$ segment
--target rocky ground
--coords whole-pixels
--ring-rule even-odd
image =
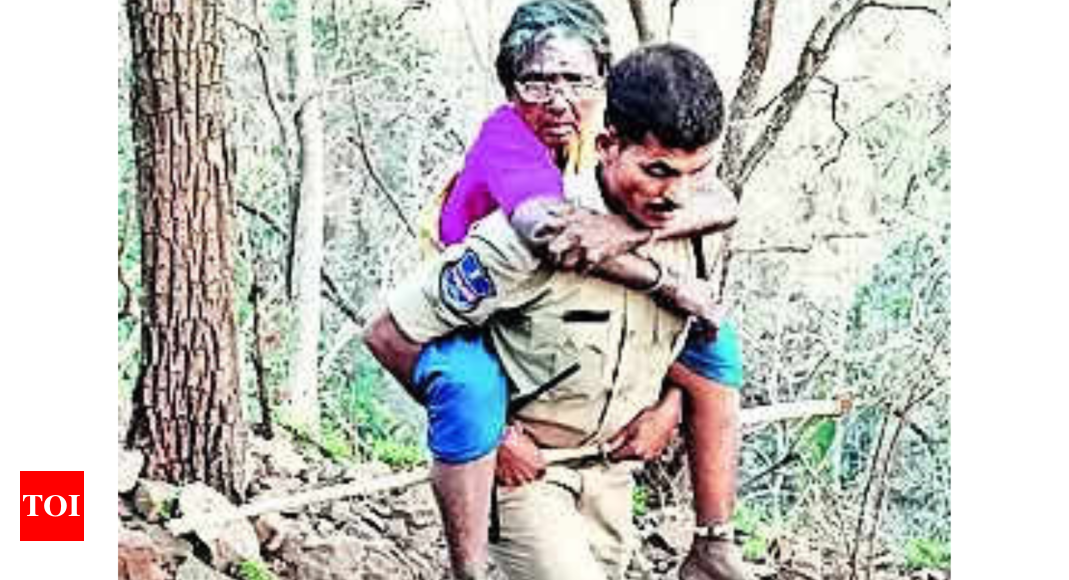
[[[177,537],[169,532],[166,523],[189,513],[223,514],[236,509],[227,499],[199,483],[181,488],[139,477],[144,461],[138,452],[120,450],[118,509],[118,580],[221,580],[232,578],[247,580],[291,579],[310,580],[446,580],[448,567],[444,540],[430,488],[425,484],[398,491],[381,492],[373,496],[326,502],[237,520],[224,525],[201,526]],[[252,441],[250,503],[328,485],[371,479],[392,472],[389,466],[370,464],[348,467],[320,458],[311,459],[298,452],[283,436],[270,441],[256,438]],[[628,580],[673,578],[689,544],[689,515],[679,507],[656,505],[636,520],[645,542],[628,573]],[[798,546],[779,545],[774,551],[777,562],[754,563],[754,571],[764,579],[803,580],[846,578],[818,552]],[[872,580],[949,580],[949,572],[919,573],[907,578],[886,570],[877,573]],[[504,579],[495,571],[495,580]]]

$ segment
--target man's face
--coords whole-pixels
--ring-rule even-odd
[[[545,41],[535,53],[532,59],[517,76],[517,86],[513,88],[513,101],[521,117],[547,147],[557,149],[563,147],[578,136],[581,128],[591,124],[604,101],[603,80],[599,74],[595,56],[588,43],[577,38],[552,37]],[[526,93],[539,98],[524,99]],[[524,90],[528,84],[533,90]]]
[[[693,151],[663,147],[657,138],[649,133],[641,143],[627,143],[611,132],[600,134],[597,141],[602,167],[603,183],[607,197],[643,226],[653,229],[662,229],[688,209],[694,193],[711,174],[712,144]]]

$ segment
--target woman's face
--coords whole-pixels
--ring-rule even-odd
[[[513,88],[513,101],[521,117],[548,148],[558,150],[579,136],[581,127],[591,125],[604,102],[604,80],[599,74],[595,56],[588,43],[577,38],[552,37],[544,41],[531,60],[517,76],[517,86]],[[525,85],[533,89],[525,91]]]

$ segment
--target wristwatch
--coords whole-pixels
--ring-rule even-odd
[[[734,541],[734,526],[730,523],[720,523],[715,522],[708,524],[695,526],[695,537],[704,538],[716,541]]]

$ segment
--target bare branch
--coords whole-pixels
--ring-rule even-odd
[[[293,184],[292,171],[289,164],[292,157],[292,153],[289,142],[288,130],[272,85],[266,58],[271,47],[266,33],[261,25],[253,26],[229,15],[225,18],[234,26],[248,33],[254,41],[254,51],[262,89],[269,109],[275,121],[279,134],[280,144],[286,161],[284,167],[288,184]]]
[[[781,469],[790,465],[801,459],[801,455],[795,449],[803,437],[799,436],[793,440],[785,453],[777,460],[761,471],[747,479],[739,485],[739,493],[748,489],[753,485],[758,482],[773,474]]]
[[[262,316],[261,299],[265,292],[260,280],[258,264],[254,264],[252,269],[253,273],[250,291],[250,299],[252,306],[252,327],[253,335],[251,356],[257,388],[257,396],[260,406],[261,416],[259,425],[255,427],[260,435],[268,439],[273,439],[272,408],[267,385],[262,334]]]
[[[867,513],[866,512],[872,487],[875,481],[876,461],[882,451],[889,421],[889,414],[884,414],[874,452],[874,458],[870,468],[870,474],[866,481],[861,497],[861,503],[850,556],[850,580],[857,580],[858,568],[858,560]]]
[[[902,207],[903,210],[908,210],[910,202],[911,202],[912,194],[916,191],[918,183],[918,174],[913,173],[908,180],[903,198]]]
[[[324,267],[321,273],[321,278],[324,285],[322,295],[343,314],[355,323],[363,325],[365,321],[359,310],[346,300],[343,294],[339,291],[337,283]],[[286,239],[289,237],[286,231],[280,224],[278,220],[265,211],[249,204],[249,203],[239,200],[238,207],[263,221],[271,230]]]
[[[817,80],[821,81],[830,86],[831,90],[830,94],[831,104],[830,113],[832,121],[840,133],[840,137],[836,147],[835,154],[829,159],[823,162],[820,167],[820,171],[823,172],[830,166],[835,163],[840,159],[843,148],[851,133],[845,129],[838,119],[837,110],[839,95],[839,85],[826,77],[818,75]]]
[[[635,25],[640,45],[651,43],[655,37],[649,22],[649,17],[644,4],[644,0],[628,0],[630,8]]]
[[[947,126],[950,120],[949,94],[951,86],[948,84],[939,91],[940,100],[938,109],[943,112],[939,120],[928,133],[928,136],[933,136]]]
[[[262,89],[269,109],[275,122],[279,137],[279,146],[283,156],[282,167],[285,178],[285,187],[291,207],[290,226],[295,227],[299,201],[299,185],[293,169],[294,154],[290,144],[289,131],[274,89],[271,82],[267,61],[270,48],[269,40],[263,25],[257,17],[258,24],[253,26],[227,14],[227,21],[250,34],[254,41],[254,51]],[[289,237],[289,242],[284,266],[287,296],[292,296],[292,279],[295,250],[293,237]],[[299,134],[300,128],[298,121],[301,107],[298,107],[292,118],[296,129]],[[258,3],[254,0],[254,6]]]
[[[856,2],[847,9],[842,0],[836,0],[819,20],[812,31],[800,56],[795,75],[780,92],[774,101],[776,105],[769,120],[753,145],[746,153],[736,178],[741,184],[745,182],[771,149],[790,120],[813,79],[825,64],[843,34],[851,28],[860,14],[868,8],[896,11],[920,11],[934,15],[941,19],[941,15],[933,9],[925,6],[887,4],[879,2]]]
[[[922,359],[926,363],[916,368],[909,380],[910,387],[904,404],[897,410],[891,402],[885,403],[887,411],[884,415],[879,436],[862,496],[861,507],[855,531],[855,538],[850,557],[851,580],[857,580],[861,545],[864,535],[868,548],[868,561],[866,565],[866,576],[871,578],[873,542],[879,523],[886,490],[891,458],[897,446],[902,431],[908,419],[908,415],[913,408],[935,392],[937,386],[930,386],[921,390],[925,378],[932,370],[931,361],[941,348],[947,337],[947,332],[937,335],[931,346],[930,354]],[[883,447],[886,431],[893,415],[899,421],[885,451]],[[873,489],[875,489],[875,499],[871,502],[874,514],[872,523],[865,535],[865,524],[867,520],[867,509]]]
[[[366,321],[366,315],[363,314],[345,298],[343,293],[339,289],[334,280],[324,271],[322,274],[322,280],[325,286],[323,295],[347,317],[354,323],[362,326]]]
[[[400,25],[404,18],[409,12],[413,12],[425,9],[430,7],[430,0],[408,0],[403,8],[394,19],[394,25]]]
[[[813,249],[812,245],[802,245],[783,244],[779,245],[773,245],[745,248],[737,248],[734,253],[743,254],[802,254],[809,253]]]
[[[745,123],[750,117],[766,69],[771,48],[773,23],[776,7],[776,0],[755,0],[751,21],[747,59],[740,80],[739,86],[730,104],[722,160],[718,168],[718,174],[735,195],[740,200],[745,180],[741,174],[745,136]]]
[[[841,232],[831,232],[812,236],[811,241],[807,244],[785,244],[739,248],[733,250],[740,254],[760,254],[769,253],[802,254],[811,252],[818,243],[846,239],[865,239],[882,234],[881,230],[873,231]]]
[[[378,174],[372,161],[364,135],[359,115],[354,115],[354,124],[357,135],[355,139],[349,139],[359,150],[361,158],[370,177],[380,191],[386,198],[402,224],[408,232],[414,238],[418,238],[417,232],[405,215],[403,210],[394,195],[392,194]]]
[[[675,14],[677,6],[681,0],[671,0],[669,6],[669,14],[666,33],[666,38],[671,39],[674,26],[675,18]]]
[[[920,386],[918,382],[910,394],[910,400],[899,410],[892,409],[892,413],[896,415],[899,419],[883,459],[882,470],[873,509],[874,514],[867,540],[868,547],[867,552],[866,578],[870,579],[872,575],[873,563],[873,548],[876,534],[878,530],[883,510],[884,501],[887,489],[887,480],[889,475],[891,459],[898,446],[903,429],[908,420],[908,415],[915,406],[935,392],[935,386],[927,388],[918,395],[914,395],[915,389]]]

